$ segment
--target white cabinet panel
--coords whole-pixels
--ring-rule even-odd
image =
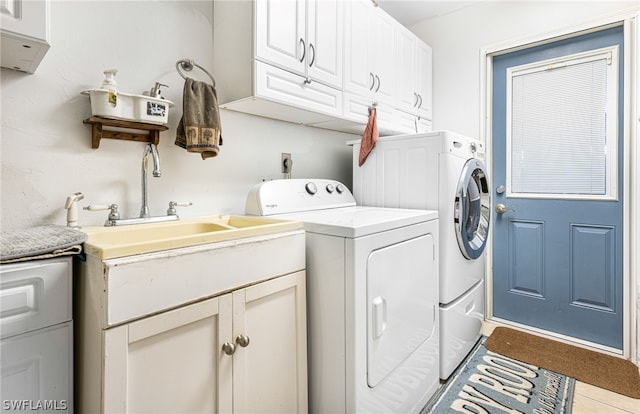
[[[255,28],[256,58],[275,65],[287,68],[301,75],[305,74],[306,33],[305,0],[262,0],[255,2],[256,11]]]
[[[260,62],[255,62],[256,67],[255,71],[256,75],[256,95],[274,100],[286,105],[305,108],[321,113],[338,115],[342,113],[342,94],[337,90],[316,82],[311,82],[307,83],[304,78],[288,72]]]
[[[230,380],[222,378],[231,376],[230,363],[225,367],[223,354],[218,351],[221,337],[231,338],[231,295],[225,295],[144,319],[105,331],[105,355],[113,356],[105,360],[105,412],[138,413],[146,412],[161,413],[190,412],[231,412],[231,388],[227,387],[220,393],[219,383]]]
[[[396,29],[399,24],[384,12],[366,0],[345,1],[345,61],[344,90],[361,96],[370,97],[372,101],[382,100],[391,104],[395,91],[395,51],[396,45],[395,41]]]
[[[422,118],[432,119],[432,92],[431,88],[432,78],[432,49],[406,28],[399,28],[397,42],[397,71],[398,85],[396,97],[396,102],[398,109]]]
[[[242,413],[307,413],[306,328],[306,318],[301,318],[306,312],[305,272],[299,272],[233,292],[233,339],[245,334],[249,340],[249,344],[244,348],[236,342],[236,351],[233,357],[234,411]]]
[[[30,73],[34,73],[50,46],[49,11],[49,0],[2,0],[0,4],[1,62],[2,67],[8,68]]]
[[[8,404],[12,412],[42,410],[73,413],[73,337],[72,306],[72,260],[70,256],[58,258],[14,263],[0,266],[0,331],[2,335],[0,342],[1,370],[0,389],[3,405]]]
[[[433,119],[432,110],[432,48],[419,40],[416,41],[415,48],[416,59],[414,78],[416,92],[419,98],[418,109],[418,115],[423,118]]]
[[[306,60],[307,64],[307,74],[309,78],[341,90],[342,86],[343,56],[343,38],[344,24],[343,19],[344,9],[342,0],[308,0],[307,5],[307,40],[308,44]]]
[[[60,324],[0,340],[1,369],[0,392],[4,404],[5,400],[15,412],[26,411],[29,407],[37,408],[39,404],[61,413],[73,413],[73,322]],[[28,404],[26,407],[18,404]]]
[[[0,266],[0,317],[1,337],[5,338],[17,334],[72,320],[72,270],[71,259],[64,258],[41,261],[31,261]]]

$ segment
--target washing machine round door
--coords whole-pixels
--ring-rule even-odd
[[[454,221],[458,245],[464,257],[471,260],[480,257],[484,250],[486,245],[488,234],[490,215],[490,196],[486,170],[486,166],[482,160],[473,158],[468,160],[462,170],[456,193],[454,211]]]

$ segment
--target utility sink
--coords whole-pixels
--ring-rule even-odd
[[[254,217],[214,215],[169,222],[140,224],[123,226],[105,227],[87,227],[81,229],[89,236],[83,245],[86,253],[97,257],[102,260],[107,259],[193,246],[294,230],[303,229],[303,224],[299,222]]]

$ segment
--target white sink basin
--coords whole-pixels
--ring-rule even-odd
[[[270,219],[260,217],[230,216],[213,215],[170,222],[141,224],[125,226],[105,227],[88,227],[81,229],[89,236],[83,247],[86,253],[97,257],[102,260],[106,259],[167,250],[236,239],[299,229],[304,228],[301,222]]]

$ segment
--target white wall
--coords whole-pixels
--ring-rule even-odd
[[[163,90],[163,95],[177,104],[169,116],[169,130],[161,133],[159,149],[163,176],[158,178],[149,177],[149,199],[152,215],[163,215],[170,200],[193,201],[194,207],[178,209],[183,217],[211,214],[243,213],[245,197],[251,186],[265,178],[281,178],[279,164],[282,151],[292,153],[294,177],[319,177],[337,179],[351,185],[351,153],[345,142],[358,137],[225,111],[221,113],[224,142],[219,157],[205,160],[174,145],[175,132],[181,113],[183,80],[176,71],[175,62],[182,58],[190,58],[206,68],[212,68],[212,1],[78,1],[52,0],[51,5],[51,48],[35,74],[30,75],[6,69],[1,71],[1,158],[0,227],[5,230],[48,224],[66,224],[64,202],[69,194],[80,191],[86,195],[80,205],[118,203],[123,217],[138,216],[140,207],[142,143],[103,139],[98,149],[91,149],[90,127],[81,122],[91,115],[88,96],[80,95],[81,90],[100,87],[104,69],[116,68],[120,71],[116,77],[121,92],[140,93],[158,81],[170,86]],[[107,217],[107,212],[90,212],[80,210],[80,225],[101,225]]]
[[[434,129],[451,129],[475,137],[481,137],[481,76],[480,57],[481,49],[508,43],[515,44],[518,40],[538,38],[548,33],[557,33],[600,20],[607,16],[629,11],[640,12],[640,4],[636,1],[500,1],[486,0],[468,8],[414,25],[410,28],[433,48],[433,95]],[[629,225],[635,251],[630,251],[631,258],[636,257],[629,274],[636,274],[635,283],[638,293],[638,302],[631,308],[636,310],[637,332],[636,349],[630,349],[631,356],[640,361],[640,314],[640,274],[637,270],[638,262],[637,258],[640,253],[640,224],[638,220],[637,206],[640,201],[640,184],[632,172],[630,176],[633,201],[630,206],[635,212]],[[636,129],[631,148],[632,164],[629,171],[638,171],[640,148],[637,143],[639,126],[636,121]],[[640,53],[640,45],[635,44],[635,54]],[[636,93],[640,95],[640,86],[636,85]]]

